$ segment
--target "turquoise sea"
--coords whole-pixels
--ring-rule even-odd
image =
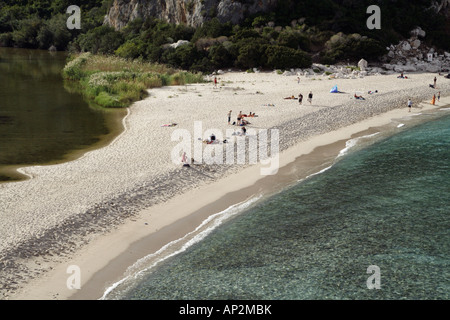
[[[373,135],[338,158],[330,168],[271,196],[255,202],[216,228],[202,239],[143,272],[137,277],[129,279],[109,292],[106,299],[155,299],[192,300],[237,299],[252,300],[367,299],[450,299],[450,110],[441,110],[431,114],[417,116],[418,121],[394,127],[389,134]],[[378,276],[380,288],[369,289],[367,284],[374,284],[373,277]],[[378,275],[368,270],[371,265],[379,269]]]

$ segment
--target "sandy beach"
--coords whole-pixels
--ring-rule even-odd
[[[274,73],[246,73],[230,72],[218,76],[219,84],[216,89],[211,83],[162,88],[149,91],[149,97],[132,105],[123,121],[124,131],[108,146],[87,153],[76,160],[56,165],[21,168],[20,172],[29,176],[29,180],[0,185],[0,299],[100,299],[108,287],[134,270],[127,269],[135,262],[192,231],[208,217],[256,195],[274,192],[281,186],[319,171],[345,147],[345,142],[356,135],[365,134],[375,128],[421,113],[439,109],[449,104],[450,80],[433,73],[408,73],[408,79],[398,79],[397,74],[368,76],[355,79],[330,79],[324,76],[302,76],[299,84],[296,76],[284,76]],[[174,163],[171,153],[178,143],[171,138],[175,130],[183,129],[190,133],[192,142],[207,138],[208,129],[228,140],[227,130],[239,132],[242,128],[227,124],[227,114],[232,109],[232,123],[240,111],[244,113],[254,112],[259,117],[249,118],[247,129],[279,129],[279,169],[276,175],[261,176],[262,163],[222,165],[192,164],[190,168],[182,167],[181,159]],[[81,289],[67,289],[67,267],[77,265],[81,272]],[[303,104],[285,97],[304,95]],[[203,136],[199,137],[194,122],[201,122]],[[440,92],[441,99],[430,105],[431,97]],[[310,90],[314,95],[311,105],[306,99]],[[437,76],[437,89],[428,87]],[[408,98],[414,102],[410,113],[407,107]],[[329,93],[336,84],[341,93]],[[354,93],[364,96],[365,100],[355,100]]]

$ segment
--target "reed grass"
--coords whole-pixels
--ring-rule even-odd
[[[164,86],[173,86],[204,82],[203,75],[174,69],[161,64],[148,63],[137,60],[129,60],[114,56],[98,55],[94,55],[90,53],[83,53],[70,57],[63,71],[63,77],[67,80],[78,81],[82,92],[85,96],[101,106],[109,108],[126,107],[130,105],[134,102],[145,98],[148,94],[147,90]]]

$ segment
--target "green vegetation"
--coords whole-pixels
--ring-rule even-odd
[[[89,99],[103,107],[124,107],[129,106],[132,102],[140,100],[147,96],[147,89],[169,85],[181,85],[189,83],[203,82],[203,75],[189,72],[176,70],[163,65],[147,63],[134,60],[128,60],[113,56],[99,55],[95,55],[90,52],[72,56],[63,70],[63,77],[68,81],[78,81],[81,85],[81,92]]]
[[[355,62],[362,58],[375,61],[384,54],[387,46],[409,36],[409,31],[420,25],[427,33],[426,44],[450,51],[450,19],[429,9],[433,0],[410,1],[406,0],[380,0],[376,2],[381,8],[382,30],[369,30],[366,25],[368,16],[366,10],[373,0],[279,0],[276,8],[270,12],[249,16],[239,25],[233,25],[229,22],[221,23],[216,16],[217,9],[205,10],[206,21],[201,27],[195,28],[181,24],[176,26],[156,19],[135,19],[119,31],[103,24],[103,18],[112,4],[113,0],[28,0],[3,0],[0,4],[0,46],[8,46],[47,49],[51,46],[74,53],[87,52],[114,55],[126,59],[135,59],[196,72],[211,72],[218,69],[228,68],[253,69],[281,69],[309,67],[312,62],[331,64],[343,61]],[[68,16],[65,11],[69,5],[79,5],[82,11],[82,30],[67,30],[65,23]],[[175,48],[172,44],[180,40],[188,42]],[[186,3],[187,10],[193,10],[193,0]]]

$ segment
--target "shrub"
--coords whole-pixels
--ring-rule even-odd
[[[19,29],[12,32],[12,40],[15,46],[23,48],[38,48],[38,43],[37,38],[38,32],[42,25],[42,21],[36,18],[32,18],[30,19],[22,20],[19,24]]]
[[[379,41],[357,34],[346,35],[342,33],[335,34],[325,43],[326,49],[321,54],[321,62],[325,64],[334,64],[336,61],[348,59],[354,61],[364,58],[368,60],[375,59],[379,56],[385,53],[386,50]]]
[[[76,40],[80,47],[82,51],[88,51],[94,54],[98,53],[111,54],[116,50],[122,45],[124,41],[122,33],[115,31],[114,29],[107,26],[101,26],[88,31],[86,34],[80,35]]]
[[[310,67],[312,63],[311,57],[304,52],[300,50],[274,45],[272,45],[267,47],[265,54],[267,57],[267,62],[266,66],[270,68],[276,69],[299,68],[303,68]]]
[[[201,52],[197,51],[196,47],[191,43],[181,46],[175,49],[171,48],[168,49],[163,53],[161,58],[163,63],[166,63],[174,67],[183,68],[181,69],[189,70],[190,68],[195,62],[203,57]]]
[[[105,107],[120,107],[122,106],[118,99],[112,95],[108,93],[103,91],[104,92],[100,92],[99,95],[96,96],[94,100],[98,105]]]
[[[208,57],[214,67],[217,68],[231,67],[233,64],[234,58],[232,54],[221,44],[218,44],[210,48],[209,52]]]
[[[88,59],[91,55],[91,53],[84,53],[72,58],[71,56],[72,60],[67,63],[64,68],[62,72],[63,72],[63,76],[67,79],[74,80],[79,80],[81,79],[86,75],[84,71],[82,70],[82,66],[86,63]]]
[[[308,37],[298,30],[293,30],[293,29],[289,27],[279,33],[277,40],[278,45],[283,46],[289,47],[295,49],[309,50],[311,46],[311,43]]]
[[[267,48],[267,43],[261,39],[255,38],[243,40],[236,44],[236,47],[238,51],[236,62],[237,66],[245,69],[263,66],[266,64],[265,52]]]
[[[123,44],[116,50],[115,49],[115,54],[119,56],[120,57],[128,59],[135,59],[139,57],[140,56],[145,56],[147,50],[146,45],[142,40],[138,39],[134,39],[128,41]]]

